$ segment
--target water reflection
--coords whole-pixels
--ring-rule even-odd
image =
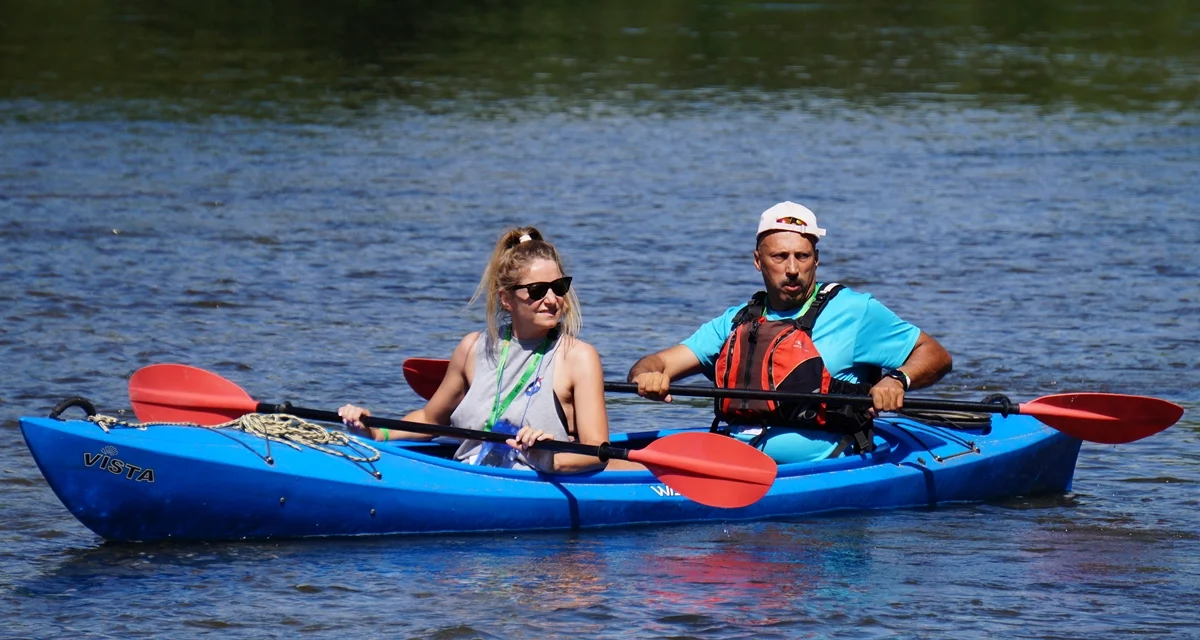
[[[514,100],[526,108],[590,112],[606,104],[651,111],[702,108],[714,102],[734,101],[770,109],[798,107],[810,96],[869,104],[954,101],[980,105],[1029,104],[1112,110],[1186,110],[1200,101],[1200,48],[1196,28],[1200,8],[1184,0],[1132,4],[1115,0],[1084,3],[925,1],[899,4],[867,0],[838,3],[693,2],[681,0],[648,3],[626,0],[596,5],[556,1],[359,2],[346,4],[217,1],[205,3],[67,0],[59,3],[9,3],[0,33],[0,108],[34,119],[112,113],[174,119],[218,113],[285,118],[359,114],[380,105],[398,103],[427,110],[506,111]],[[59,103],[63,110],[13,101],[26,98]]]
[[[672,625],[680,623],[679,616],[698,616],[688,624],[700,624],[707,620],[735,626],[767,626],[793,621],[803,616],[812,601],[844,598],[846,586],[869,574],[873,565],[870,551],[864,540],[867,536],[865,519],[842,520],[832,519],[816,526],[808,524],[772,523],[752,528],[732,527],[717,537],[694,536],[695,540],[686,543],[680,536],[677,544],[660,546],[636,555],[633,561],[652,586],[647,589],[648,607],[670,613]]]

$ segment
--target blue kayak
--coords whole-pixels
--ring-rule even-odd
[[[369,462],[310,447],[292,447],[238,430],[182,426],[116,427],[106,430],[91,421],[24,417],[19,422],[28,447],[53,491],[73,515],[99,536],[113,541],[220,540],[579,529],[675,523],[749,521],[837,511],[936,506],[1069,491],[1081,442],[1025,416],[993,417],[972,424],[945,426],[896,417],[876,420],[876,451],[814,462],[779,465],[777,480],[763,499],[746,507],[727,509],[704,506],[679,495],[647,471],[628,471],[562,475],[466,465],[449,459],[454,445],[434,443],[404,444],[370,442],[380,457]],[[613,445],[635,449],[677,430],[613,435]]]

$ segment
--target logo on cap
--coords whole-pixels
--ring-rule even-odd
[[[817,238],[826,235],[826,231],[818,226],[816,216],[807,207],[788,201],[777,204],[763,212],[760,217],[757,233],[760,239],[764,233],[775,230],[797,232]]]

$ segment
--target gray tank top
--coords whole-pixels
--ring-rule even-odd
[[[473,380],[464,397],[451,416],[451,426],[467,429],[483,429],[491,415],[498,394],[502,402],[520,382],[544,339],[523,340],[511,339],[503,369],[497,385],[497,372],[505,342],[502,337],[489,352],[485,333],[475,344],[475,367]],[[537,368],[529,378],[523,391],[517,395],[501,416],[516,425],[527,425],[545,432],[557,440],[567,441],[569,437],[556,405],[554,386],[555,356],[562,339],[556,336],[548,346]],[[534,468],[545,471],[553,471],[553,452],[537,449],[532,449],[520,456],[514,468]],[[455,453],[455,459],[473,463],[483,443],[477,440],[466,440]],[[500,330],[500,336],[508,335],[508,326]]]

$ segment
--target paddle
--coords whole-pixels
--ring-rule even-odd
[[[615,458],[642,463],[662,482],[682,495],[707,506],[733,508],[750,505],[763,497],[773,484],[777,470],[775,462],[760,451],[730,438],[705,432],[689,432],[659,438],[643,449],[624,449],[605,444],[597,446],[551,440],[539,441],[534,446],[542,449],[596,456],[604,460]],[[147,422],[191,422],[208,425],[219,424],[249,413],[285,413],[306,419],[342,423],[336,412],[295,407],[288,404],[266,404],[257,402],[238,386],[214,373],[185,365],[159,364],[145,367],[134,373],[129,382],[130,399],[138,419]],[[510,436],[496,433],[367,416],[363,421],[365,425],[434,435],[504,443]]]
[[[431,398],[444,378],[449,365],[448,359],[408,358],[402,365],[402,369],[405,380],[414,391],[421,397],[427,400]]]
[[[904,408],[951,411],[965,411],[1028,415],[1051,427],[1082,440],[1107,444],[1121,444],[1135,441],[1157,433],[1176,423],[1182,416],[1184,409],[1173,403],[1152,397],[1098,393],[1072,393],[1046,396],[1024,403],[1014,404],[929,400],[905,397]],[[791,402],[819,402],[839,405],[870,406],[874,403],[869,396],[788,393],[782,392],[680,386],[671,388],[670,393],[676,396],[777,400]],[[444,376],[449,361],[433,359],[412,358],[405,361],[403,368],[406,380],[418,394],[433,393]],[[610,382],[605,384],[605,391],[637,393],[637,386],[630,383]]]

